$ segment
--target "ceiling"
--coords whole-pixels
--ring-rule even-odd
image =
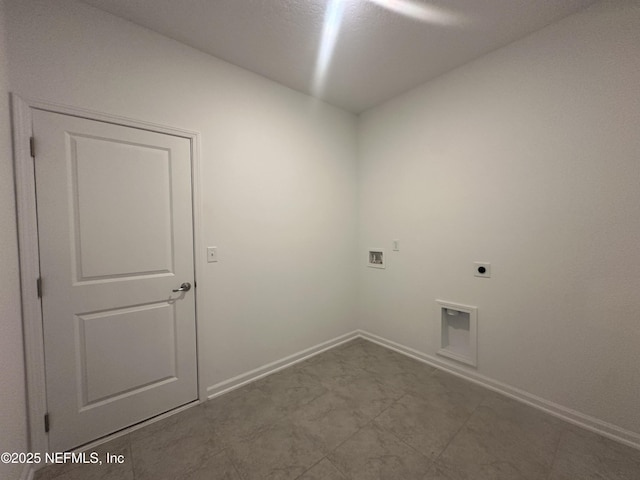
[[[352,112],[359,113],[454,68],[526,35],[591,4],[593,0],[386,0],[82,0],[87,3],[299,91],[309,94]]]

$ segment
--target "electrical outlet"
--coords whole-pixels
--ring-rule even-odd
[[[487,262],[474,262],[474,276],[479,277],[490,278],[491,276],[491,264]]]

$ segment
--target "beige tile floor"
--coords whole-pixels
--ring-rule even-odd
[[[565,423],[555,418],[364,340],[355,340],[220,397],[102,445],[98,451],[125,455],[126,462],[121,465],[58,465],[45,468],[36,474],[36,480],[146,480],[289,479],[312,480],[348,479],[423,480],[640,480],[640,452]]]

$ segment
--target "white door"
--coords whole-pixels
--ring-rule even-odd
[[[184,283],[194,284],[190,139],[34,109],[33,128],[36,150],[36,185],[41,273],[47,397],[50,425],[49,439],[51,452],[67,450],[196,399],[197,387],[194,290],[173,292]]]

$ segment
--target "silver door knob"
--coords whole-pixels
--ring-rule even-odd
[[[191,288],[191,284],[187,282],[181,284],[180,288],[171,290],[174,292],[186,292],[190,290]]]

